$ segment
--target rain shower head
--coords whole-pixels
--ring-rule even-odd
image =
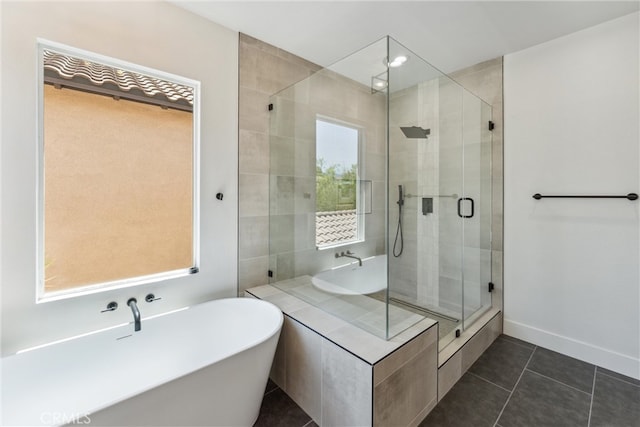
[[[413,139],[418,138],[423,138],[427,139],[430,134],[430,129],[424,129],[420,127],[414,126],[410,127],[400,127],[400,128],[406,137],[409,138]]]

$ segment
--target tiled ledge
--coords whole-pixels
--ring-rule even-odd
[[[434,320],[426,318],[413,325],[389,340],[385,340],[363,330],[310,304],[271,285],[264,285],[248,289],[244,291],[255,297],[271,302],[282,310],[284,314],[304,325],[366,362],[373,365],[426,330],[437,324]]]
[[[298,298],[270,285],[265,285],[246,290],[246,296],[259,298],[273,303],[284,312],[285,320],[271,371],[271,379],[320,426],[352,425],[365,426],[378,425],[417,426],[435,406],[437,402],[437,323],[429,319],[422,320],[388,341],[377,337]]]
[[[442,399],[452,388],[465,373],[484,352],[496,339],[502,333],[502,313],[498,310],[491,310],[484,314],[468,329],[457,339],[439,353],[438,376],[438,402]]]
[[[438,365],[440,367],[470,342],[473,337],[477,340],[476,334],[488,324],[500,313],[500,309],[492,308],[485,313],[480,317],[468,328],[461,333],[461,335],[439,352]],[[500,321],[491,326],[495,329],[492,334],[487,334],[486,333],[486,338],[480,346],[483,347],[478,356],[502,333],[502,322],[500,318]],[[485,337],[483,333],[482,337]]]

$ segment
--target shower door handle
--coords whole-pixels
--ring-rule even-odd
[[[464,197],[463,198],[459,198],[457,202],[457,212],[459,217],[464,218],[472,218],[474,215],[474,201],[472,198]],[[470,215],[463,215],[462,212],[462,201],[466,201],[464,200],[470,201],[471,210]]]

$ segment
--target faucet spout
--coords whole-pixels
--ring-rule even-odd
[[[360,267],[362,267],[362,259],[359,257],[355,255],[356,254],[348,250],[345,252],[341,252],[338,254],[337,252],[335,255],[336,258],[344,257],[348,257],[354,259],[356,259],[358,262]]]
[[[141,319],[140,312],[137,306],[137,301],[135,298],[131,298],[127,301],[127,305],[131,308],[133,314],[134,320],[134,331],[137,331],[136,332],[141,330]]]

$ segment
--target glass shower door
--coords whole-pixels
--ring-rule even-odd
[[[491,295],[488,288],[491,277],[491,132],[489,128],[491,117],[491,107],[480,99],[446,77],[441,77],[439,88],[439,195],[439,238],[437,248],[440,267],[437,294],[437,312],[445,319],[440,321],[440,350],[456,338],[457,332],[467,328],[491,306]]]
[[[457,332],[462,329],[463,309],[463,270],[464,262],[463,251],[464,223],[459,214],[459,208],[464,189],[464,98],[464,89],[448,77],[444,76],[439,79],[438,89],[439,95],[438,109],[439,121],[439,161],[437,167],[439,171],[438,200],[439,207],[438,224],[438,240],[435,249],[439,267],[438,275],[435,279],[437,284],[437,305],[435,310],[442,315],[439,320],[440,334],[440,350],[453,341]]]
[[[491,118],[491,107],[398,43],[390,38],[388,80],[389,102],[389,179],[388,183],[389,283],[389,302],[412,308],[438,321],[440,330],[440,350],[447,345],[489,307],[491,301],[488,286],[491,275],[491,135],[488,125]],[[400,58],[404,58],[404,63],[393,65]]]
[[[488,287],[491,280],[491,133],[490,129],[491,107],[480,99],[465,90],[463,98],[463,196],[459,200],[458,214],[463,224],[462,239],[463,285],[462,293],[463,311],[463,328],[467,328],[491,306],[491,295]]]

